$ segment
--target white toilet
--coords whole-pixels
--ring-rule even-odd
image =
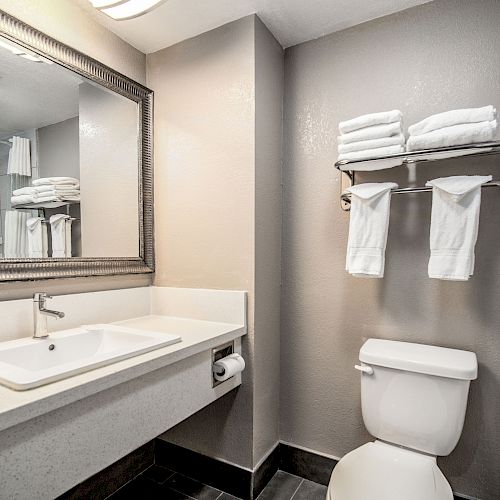
[[[435,456],[445,456],[451,453],[459,440],[463,427],[470,381],[477,377],[477,356],[471,352],[403,342],[370,339],[361,347],[359,359],[363,363],[355,368],[361,371],[361,397],[363,418],[367,429],[378,440],[366,444],[345,455],[339,462],[333,471],[327,493],[327,500],[453,500],[451,487],[437,465]]]

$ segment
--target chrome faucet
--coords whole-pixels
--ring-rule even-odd
[[[47,299],[53,298],[46,293],[38,292],[34,294],[33,301],[34,325],[34,331],[33,338],[44,338],[48,337],[47,320],[47,316],[58,318],[62,318],[66,315],[63,312],[47,309],[45,307]]]

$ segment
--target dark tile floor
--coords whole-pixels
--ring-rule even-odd
[[[153,465],[133,480],[129,482],[108,498],[110,500],[129,500],[133,499],[148,500],[238,500],[237,498],[221,491],[163,467]],[[325,500],[326,494],[326,487],[279,470],[258,497],[258,500]]]

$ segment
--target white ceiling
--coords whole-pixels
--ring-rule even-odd
[[[115,21],[95,10],[87,0],[73,0],[103,25],[132,45],[145,53],[151,53],[200,34],[245,16],[257,13],[284,48],[306,41],[427,2],[432,0],[169,0],[154,10],[138,18],[126,21]]]
[[[33,62],[13,54],[9,51],[0,47],[0,137],[5,137],[14,133],[59,122],[78,115],[78,86],[83,80],[72,72],[55,64],[50,65],[42,62]]]

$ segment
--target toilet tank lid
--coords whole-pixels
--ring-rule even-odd
[[[463,380],[473,380],[477,378],[477,358],[474,352],[427,345],[378,339],[368,339],[361,348],[359,358],[362,362],[379,366],[432,375]]]

